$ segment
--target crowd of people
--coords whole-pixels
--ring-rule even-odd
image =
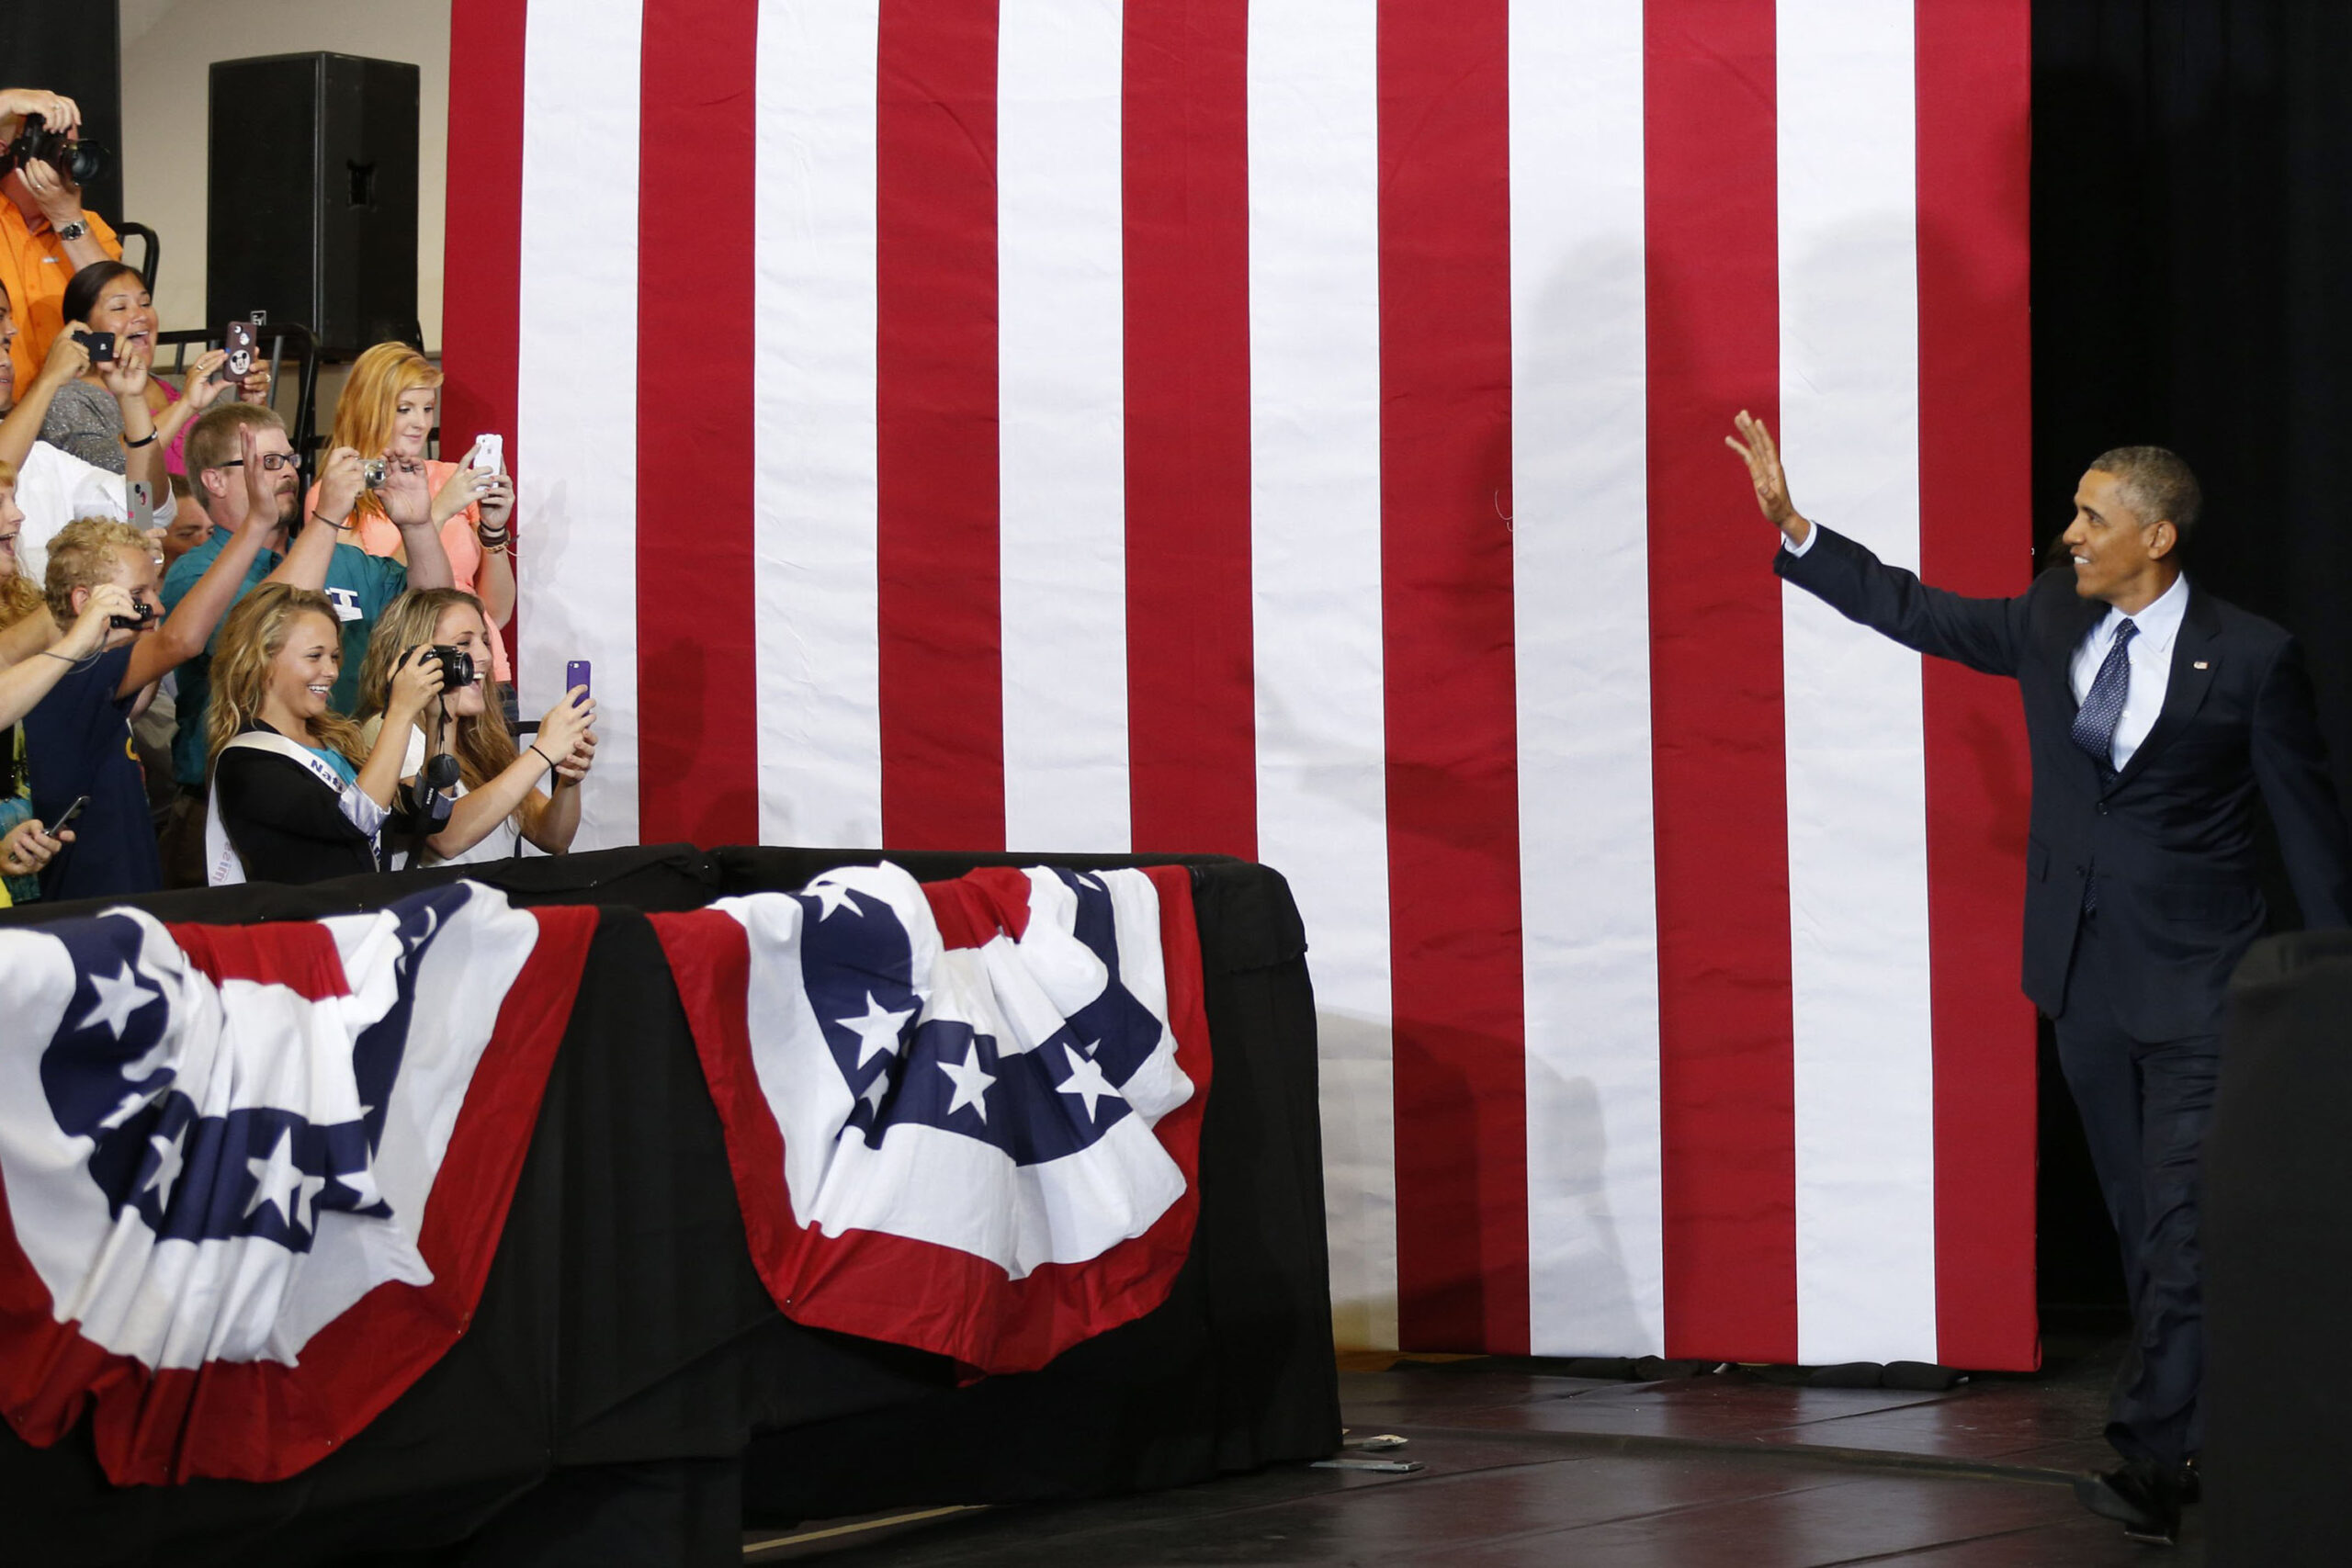
[[[110,897],[245,880],[303,882],[368,871],[568,849],[596,747],[594,700],[569,690],[526,738],[517,734],[503,629],[514,613],[514,486],[498,448],[480,444],[454,464],[430,457],[442,373],[411,344],[378,344],[351,367],[310,491],[264,365],[232,369],[219,348],[194,358],[175,389],[153,371],[158,321],[142,277],[54,162],[20,157],[0,173],[0,902]],[[79,130],[72,100],[37,89],[0,89],[0,147],[37,115],[47,130]]]

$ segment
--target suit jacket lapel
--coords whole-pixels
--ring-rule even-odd
[[[2057,699],[2070,718],[2080,708],[2071,686],[2071,669],[2075,653],[2108,612],[2109,606],[2100,601],[2081,599],[2069,591],[2064,601],[2042,626],[2042,655],[2048,669],[2048,679],[2054,680]]]
[[[2174,643],[2164,703],[2156,721],[2127,763],[2108,786],[2110,792],[2136,776],[2146,765],[2150,758],[2176,738],[2203,700],[2222,660],[2214,649],[2220,634],[2220,617],[2211,601],[2191,584],[2181,626]]]

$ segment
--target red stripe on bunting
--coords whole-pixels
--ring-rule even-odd
[[[2034,1012],[2016,988],[2030,768],[2022,716],[2011,684],[1933,659],[1924,661],[1928,899],[1931,942],[1939,1360],[2001,1371],[2032,1368],[2039,1362],[2035,1262],[2036,1065]],[[2026,0],[1951,0],[1916,10],[1922,575],[1937,585],[1984,597],[2022,592],[2031,579],[2028,176],[2030,161],[2030,6]]]
[[[1526,1351],[1529,1338],[1523,985],[1521,948],[1511,537],[1507,518],[1512,442],[1507,0],[1399,0],[1381,7],[1379,34],[1383,582],[1395,1076],[1400,1341],[1406,1348]]]
[[[472,433],[495,432],[504,434],[510,471],[527,459],[515,440],[519,350],[519,301],[524,125],[523,95],[526,0],[456,0],[451,8],[446,227],[440,416],[447,446],[469,440]],[[502,633],[514,671],[520,610]],[[519,541],[514,550],[519,573],[527,546]]]
[[[759,836],[752,468],[753,335],[748,307],[755,292],[755,136],[757,8],[736,0],[644,0],[640,124],[637,588],[641,821],[647,840],[687,839],[705,845],[756,841]],[[694,257],[690,269],[664,264],[681,254]]]
[[[1125,16],[1123,135],[1128,711],[1148,720],[1130,725],[1131,840],[1138,849],[1193,850],[1256,856],[1251,547],[1246,6],[1188,1],[1127,7]]]
[[[1759,517],[1723,439],[1741,406],[1777,424],[1778,311],[1774,8],[1771,0],[1651,0],[1645,10],[1652,685],[1658,937],[1664,1268],[1668,1354],[1788,1363],[1797,1356],[1792,1010],[1781,586],[1770,567],[1775,535]]]
[[[880,13],[877,121],[877,526],[879,715],[884,841],[896,848],[1000,849],[1004,823],[1000,601],[996,139],[997,12],[993,0],[884,0]]]

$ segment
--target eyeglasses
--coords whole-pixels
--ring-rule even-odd
[[[261,454],[260,462],[266,470],[273,473],[287,468],[299,467],[299,457],[293,454]],[[216,466],[224,468],[243,466],[243,459],[229,459]]]

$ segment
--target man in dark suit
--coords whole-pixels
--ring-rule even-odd
[[[2258,790],[2277,832],[2306,925],[2344,926],[2352,908],[2352,862],[2300,653],[2284,629],[2212,597],[2183,575],[2178,556],[2200,509],[2199,486],[2185,462],[2163,447],[2125,447],[2100,456],[2082,479],[2064,540],[2072,558],[2013,599],[1971,599],[1933,588],[1796,512],[1770,432],[1743,411],[1727,443],[1747,461],[1759,508],[1784,534],[1775,570],[1849,617],[1913,649],[2019,682],[2030,737],[2033,793],[2027,861],[2023,990],[2054,1022],[2058,1051],[2121,1245],[2135,1329],[2111,1404],[2108,1436],[2127,1463],[2076,1486],[2086,1504],[2142,1539],[2172,1540],[2201,1436],[2198,1402],[2203,1352],[2197,1217],[2199,1148],[2211,1114],[2226,981],[2266,921],[2256,870],[2254,802]]]

